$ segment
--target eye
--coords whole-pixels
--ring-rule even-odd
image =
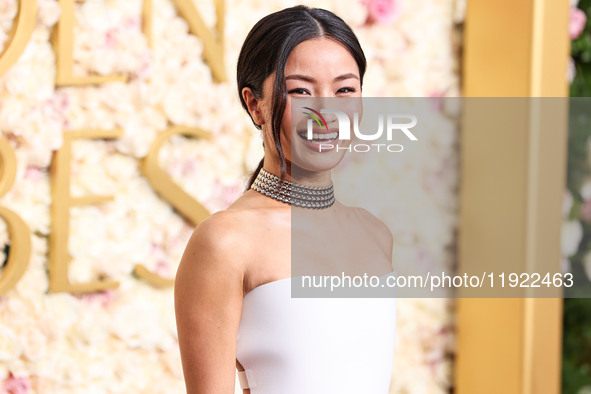
[[[309,94],[309,93],[306,89],[300,88],[296,88],[288,91],[288,94]]]
[[[336,92],[339,93],[352,93],[356,92],[356,89],[352,87],[343,87]]]

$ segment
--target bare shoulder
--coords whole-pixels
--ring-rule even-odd
[[[253,208],[244,209],[229,209],[214,213],[199,224],[194,231],[187,245],[181,264],[196,264],[205,265],[202,268],[232,271],[233,275],[239,272],[244,277],[251,268],[255,265],[261,250],[261,243],[266,239],[272,238],[275,234],[289,232],[290,220],[289,211],[283,211]]]
[[[248,221],[248,210],[226,210],[214,213],[201,222],[195,229],[192,237],[202,239],[211,246],[223,247],[224,246],[229,246],[233,243],[238,241],[238,238],[245,234],[241,234],[244,227]]]
[[[203,221],[195,228],[186,248],[185,253],[190,261],[190,257],[199,255],[201,260],[214,264],[222,262],[229,270],[242,272],[244,268],[241,258],[247,255],[248,250],[250,243],[248,240],[250,234],[247,230],[250,216],[248,210],[227,210],[214,213]]]

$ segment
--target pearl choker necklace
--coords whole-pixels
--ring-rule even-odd
[[[311,209],[320,209],[327,208],[333,205],[335,201],[334,194],[333,184],[323,187],[314,187],[301,185],[288,181],[282,179],[261,169],[250,188],[262,194],[274,199],[288,204]]]

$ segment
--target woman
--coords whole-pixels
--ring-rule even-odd
[[[314,264],[315,272],[391,272],[392,236],[384,225],[365,210],[345,206],[334,199],[330,171],[342,158],[344,150],[318,151],[319,142],[336,141],[334,119],[326,118],[331,126],[326,129],[315,129],[316,137],[311,141],[304,137],[300,126],[307,124],[305,119],[292,119],[292,98],[360,97],[366,63],[362,50],[353,32],[340,18],[328,11],[298,6],[268,15],[255,25],[245,40],[238,60],[237,81],[241,101],[256,127],[262,130],[265,155],[249,183],[250,188],[226,210],[211,215],[196,228],[187,246],[178,270],[175,285],[175,303],[179,341],[186,384],[188,393],[233,394],[236,368],[245,394],[388,393],[393,359],[395,308],[394,299],[337,299],[291,298],[292,241],[316,243],[332,242],[335,248],[315,248],[303,259]],[[300,215],[304,222],[322,225],[294,226],[292,215]],[[291,192],[282,192],[281,185],[289,185]],[[319,200],[311,200],[311,195],[323,197]]]

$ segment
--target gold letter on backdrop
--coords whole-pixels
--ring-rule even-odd
[[[191,0],[173,0],[178,12],[188,23],[190,32],[202,39],[203,47],[203,56],[209,65],[212,72],[213,79],[217,82],[222,82],[226,80],[224,65],[224,0],[208,0],[216,2],[216,14],[217,20],[214,34],[207,27]]]
[[[106,76],[96,75],[76,77],[73,74],[73,67],[74,63],[73,54],[74,38],[73,40],[74,24],[74,2],[82,2],[79,0],[59,0],[61,11],[61,16],[53,32],[52,40],[56,57],[56,85],[62,86],[67,85],[76,85],[99,84],[115,81],[127,81],[127,77],[123,75],[116,75]]]
[[[142,19],[142,31],[147,41],[149,47],[152,48],[152,25],[153,27],[152,19],[152,0],[143,0]]]
[[[118,287],[118,282],[102,280],[85,283],[70,284],[68,273],[68,266],[71,259],[68,250],[70,207],[77,205],[85,205],[103,202],[111,200],[112,196],[105,196],[93,195],[81,197],[71,197],[70,192],[70,176],[71,144],[74,139],[98,139],[117,138],[123,136],[123,131],[119,129],[112,130],[93,130],[65,131],[61,148],[55,152],[51,165],[51,179],[52,197],[51,214],[52,226],[49,243],[50,287],[50,292],[91,292]]]
[[[29,263],[31,244],[29,228],[23,220],[12,211],[0,206],[0,215],[6,223],[10,239],[10,248],[7,262],[0,280],[0,296],[16,285],[16,284],[23,275]],[[0,196],[3,196],[12,186],[15,180],[17,164],[15,154],[5,139],[0,138]]]
[[[20,0],[18,14],[14,22],[8,39],[5,45],[5,49],[0,58],[0,75],[2,75],[13,65],[14,65],[25,48],[35,27],[37,12],[37,1]]]
[[[210,214],[206,208],[194,199],[173,181],[167,173],[159,166],[158,159],[158,152],[165,141],[173,135],[177,134],[199,138],[209,138],[209,133],[197,128],[178,127],[173,127],[158,135],[152,144],[148,153],[141,163],[141,168],[144,175],[148,179],[154,190],[158,193],[184,216],[196,225],[209,216]],[[163,287],[170,286],[175,282],[170,279],[165,279],[149,271],[144,266],[137,264],[133,273],[156,287]]]

